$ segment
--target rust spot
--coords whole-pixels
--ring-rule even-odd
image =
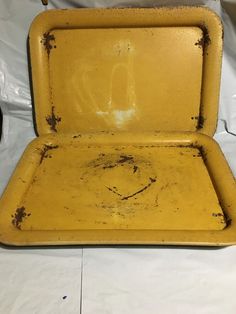
[[[225,226],[229,226],[231,223],[231,219],[228,219],[227,216],[226,218],[224,214],[220,213],[212,213],[212,216],[215,217],[220,217],[221,219],[220,223],[225,224],[227,225]]]
[[[81,134],[77,134],[79,135],[74,135],[73,137],[74,139],[77,138],[81,137]]]
[[[20,179],[22,183],[26,183],[25,179],[24,181],[21,177],[19,177],[19,181]]]
[[[192,116],[191,119],[193,120],[197,120],[197,129],[202,129],[205,121],[205,118],[201,115],[197,116]]]
[[[203,36],[194,44],[197,46],[201,49],[202,49],[202,53],[204,54],[205,47],[206,49],[209,44],[210,46],[211,41],[207,27],[203,24],[201,25],[200,26],[201,30],[202,28]]]
[[[39,164],[41,164],[44,158],[52,158],[52,156],[48,154],[48,151],[54,149],[56,149],[60,146],[56,145],[46,145],[46,143],[40,153],[41,156]]]
[[[57,132],[56,128],[57,122],[58,124],[61,120],[61,117],[57,116],[56,116],[54,112],[55,108],[56,107],[52,106],[51,115],[48,115],[46,118],[47,123],[50,125],[50,129],[55,132]]]
[[[223,217],[225,216],[221,213],[212,213],[212,216],[215,217]]]
[[[52,48],[56,48],[55,45],[52,45],[52,41],[56,42],[55,41],[55,36],[49,32],[45,32],[43,35],[43,37],[41,41],[41,44],[42,42],[44,46],[46,51],[47,51],[48,57],[50,54],[50,52]]]
[[[14,215],[12,215],[13,219],[12,218],[12,223],[17,229],[21,229],[21,224],[26,217],[31,215],[29,212],[28,215],[25,211],[25,207],[19,207],[21,208],[17,208]]]
[[[204,37],[204,36],[200,38],[195,44],[197,46],[202,49],[204,49],[205,42]]]

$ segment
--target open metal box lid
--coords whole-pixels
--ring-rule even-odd
[[[236,243],[236,189],[234,179],[218,146],[212,138],[216,127],[222,48],[222,26],[218,17],[207,9],[199,7],[181,7],[175,8],[141,9],[89,9],[48,11],[36,17],[31,27],[29,37],[36,127],[39,137],[28,146],[10,181],[0,202],[0,242],[18,245],[101,244],[166,244],[221,245]]]

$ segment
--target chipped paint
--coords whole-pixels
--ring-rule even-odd
[[[61,117],[55,115],[55,108],[56,107],[52,106],[51,113],[51,115],[48,115],[46,118],[47,123],[50,125],[50,129],[55,132],[57,132],[57,131],[56,127],[59,122],[61,122]]]
[[[51,49],[56,48],[56,44],[55,46],[52,42],[55,42],[55,36],[49,32],[45,32],[43,35],[43,37],[41,41],[41,42],[44,46],[46,51],[47,51],[48,57],[49,57],[51,50]]]
[[[48,154],[49,149],[50,150],[56,149],[60,146],[56,145],[46,145],[46,143],[40,152],[41,157],[40,158],[39,164],[41,164],[44,158],[51,158],[52,156]]]
[[[26,213],[25,208],[26,207],[21,207],[17,208],[15,213],[16,214],[12,215],[13,220],[12,218],[12,223],[17,229],[21,229],[21,225],[23,221],[26,217],[31,215],[30,213]]]

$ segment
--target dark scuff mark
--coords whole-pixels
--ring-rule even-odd
[[[110,164],[112,165],[107,165],[102,168],[104,169],[110,169],[116,167],[116,165],[114,164]]]
[[[44,46],[46,51],[47,51],[48,57],[49,57],[51,49],[57,47],[54,45],[52,45],[52,41],[56,42],[55,41],[55,36],[49,32],[45,32],[43,35],[43,39],[42,37],[41,44],[42,42]]]
[[[130,195],[123,197],[122,200],[126,200],[132,197],[133,197],[138,194],[143,192],[147,189],[154,183],[156,182],[156,179],[154,178],[149,177],[151,178],[149,178],[150,182],[148,184],[141,189]]]
[[[206,163],[207,161],[207,155],[203,147],[201,146],[199,146],[197,147],[199,151],[199,155],[198,156],[200,155],[202,157],[203,161],[207,167]]]
[[[138,166],[134,165],[133,169],[133,173],[136,173],[137,169],[138,171]]]
[[[105,154],[99,154],[99,158],[98,158],[94,161],[90,162],[89,165],[90,166],[94,168],[98,168],[100,167],[105,170],[105,169],[109,169],[114,168],[118,166],[122,166],[125,164],[134,164],[134,157],[130,155],[121,155],[116,159],[113,160],[105,159],[104,160]]]
[[[122,197],[122,195],[113,189],[109,187],[106,186],[107,189],[117,195],[121,197]]]
[[[40,154],[41,156],[39,164],[41,164],[44,158],[52,158],[50,157],[52,156],[48,155],[48,151],[54,149],[56,149],[60,146],[56,145],[47,145],[45,144]]]
[[[133,161],[133,156],[127,155],[120,155],[121,160],[120,158],[117,162],[118,163],[124,163],[128,161]]]
[[[226,218],[226,223],[227,227],[231,225],[232,221],[233,220],[227,217]]]
[[[14,215],[12,215],[13,219],[12,218],[12,223],[16,228],[20,230],[21,228],[21,224],[26,217],[32,215],[29,213],[28,215],[25,211],[25,207],[22,206],[22,207],[17,208]]]
[[[55,111],[54,113],[55,108],[56,107],[52,106],[51,115],[48,115],[46,118],[47,123],[50,125],[50,129],[55,132],[57,132],[56,128],[57,122],[58,124],[61,120],[61,117],[55,115]]]

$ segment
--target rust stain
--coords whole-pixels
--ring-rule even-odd
[[[28,215],[25,211],[25,207],[20,207],[18,208],[17,208],[14,215],[12,215],[12,223],[16,228],[20,230],[21,228],[21,224],[26,217],[31,215],[29,212]]]
[[[205,41],[204,36],[200,38],[195,44],[197,46],[202,49],[204,49]]]
[[[79,135],[74,135],[73,138],[75,139],[81,137],[81,134],[77,134]]]
[[[221,218],[220,223],[225,224],[227,226],[229,226],[231,223],[231,219],[226,218],[224,214],[220,213],[212,213],[212,216],[215,217],[219,217]]]
[[[55,132],[57,132],[56,125],[61,121],[61,117],[55,115],[55,108],[56,107],[52,106],[51,115],[48,115],[46,118],[47,123],[50,125],[50,129]]]
[[[121,197],[121,200],[128,200],[128,199],[133,197],[140,193],[141,193],[148,189],[152,184],[156,182],[156,178],[151,178],[150,176],[149,181],[149,183],[142,188],[138,190],[132,194],[125,196],[123,196],[123,195],[119,193],[115,190],[111,188],[106,186],[107,189],[117,195]]]
[[[202,29],[203,35],[195,44],[197,46],[201,49],[202,49],[204,55],[204,49],[208,46],[210,45],[211,41],[207,27],[205,25],[201,25],[200,28]]]
[[[47,51],[48,57],[49,57],[51,49],[56,48],[56,45],[53,45],[52,42],[55,42],[55,36],[49,32],[45,32],[43,35],[43,37],[41,41],[41,44],[42,42],[44,46],[46,51]]]
[[[225,216],[221,213],[212,213],[212,216],[215,217],[223,217]]]
[[[56,149],[60,146],[56,145],[46,145],[46,143],[40,153],[41,156],[39,164],[41,164],[44,158],[52,158],[52,156],[48,154],[48,151],[54,149]]]
[[[134,157],[130,155],[120,155],[116,160],[116,158],[113,160],[108,158],[104,158],[105,156],[105,154],[99,154],[99,158],[96,159],[96,160],[89,163],[89,167],[93,167],[95,168],[100,167],[103,169],[109,169],[114,168],[118,166],[122,166],[125,164],[134,164]]]
[[[202,157],[203,161],[207,167],[206,163],[207,161],[207,155],[203,147],[201,146],[197,146],[199,147],[195,147],[198,148],[199,151],[199,155]]]
[[[146,186],[132,194],[124,197],[123,196],[122,200],[126,200],[132,197],[133,197],[138,194],[143,192],[147,189],[154,183],[156,182],[156,178],[151,178],[150,176],[149,180],[150,180],[148,184]]]
[[[202,129],[205,121],[205,118],[201,115],[199,115],[198,120],[197,129]]]
[[[191,119],[193,120],[197,120],[197,129],[202,129],[204,125],[205,119],[202,115],[198,115],[200,116],[192,116]]]

